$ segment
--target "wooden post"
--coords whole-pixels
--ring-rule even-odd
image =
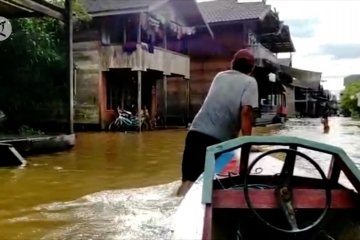
[[[123,29],[123,44],[125,45],[127,41],[126,28],[126,26],[124,26]]]
[[[187,124],[189,123],[189,119],[190,111],[189,113],[190,109],[189,111],[190,105],[190,79],[186,79],[186,119],[185,126],[187,129]]]
[[[139,125],[139,130],[141,133],[141,117],[143,116],[141,116],[142,95],[142,72],[140,71],[138,71],[138,109]]]
[[[125,93],[126,95],[125,87],[126,85],[124,81],[122,80],[124,79],[121,79],[122,83],[121,81],[121,108],[124,109],[125,109]]]
[[[308,92],[306,88],[305,92],[306,100],[305,99],[306,103],[305,101],[306,106],[305,109],[306,115],[308,115]]]
[[[66,16],[66,22],[65,20],[66,25],[67,43],[68,47],[67,52],[67,60],[68,81],[69,89],[68,108],[69,106],[68,113],[68,134],[73,134],[74,130],[74,105],[73,101],[74,95],[74,89],[73,68],[73,24],[72,20],[73,16],[72,15],[73,11],[72,7],[72,0],[66,0],[65,2]]]
[[[142,115],[141,117],[142,99],[142,74],[141,70],[142,69],[138,70],[138,100],[137,98],[138,105],[138,109],[139,127],[139,132],[141,132],[141,121]],[[137,16],[139,17],[138,19],[139,23],[138,24],[138,28],[137,43],[140,44],[141,44],[141,17],[142,17],[141,13]],[[139,66],[140,68],[142,67],[140,66]],[[141,60],[140,63],[142,62]]]
[[[167,97],[167,77],[168,76],[164,75],[163,79],[163,83],[164,99],[164,122],[166,128],[167,126],[167,110],[168,106]]]
[[[73,72],[73,84],[74,90],[73,88],[74,96],[76,96],[77,92],[77,67],[74,63]]]
[[[167,126],[167,105],[168,107],[167,100],[167,77],[164,72],[163,80],[163,84],[164,98],[164,121],[165,129]],[[163,42],[165,51],[167,48],[167,34],[165,29],[164,33],[164,37]]]

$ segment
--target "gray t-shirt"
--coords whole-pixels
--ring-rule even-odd
[[[256,80],[254,78],[234,70],[229,70],[218,73],[215,77],[212,83],[206,98],[201,108],[195,117],[190,128],[192,130],[203,133],[218,139],[224,141],[237,137],[241,127],[240,118],[240,112],[241,106],[247,105],[257,109],[258,105],[258,88]]]

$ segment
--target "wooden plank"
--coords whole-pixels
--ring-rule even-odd
[[[23,11],[25,12],[24,15],[29,16],[26,14],[30,14],[34,12],[31,10],[18,5],[10,2],[6,0],[0,0],[1,6],[0,4],[1,12],[2,16],[4,13],[5,12],[9,12],[11,15],[11,12],[19,12]]]
[[[139,130],[141,133],[141,113],[140,115],[142,108],[142,73],[141,71],[137,71],[138,90],[137,103],[139,122]]]
[[[293,193],[294,205],[295,209],[300,209],[325,208],[325,198],[326,200],[325,190],[321,189],[294,189]],[[235,208],[244,209],[249,208],[244,197],[244,192],[239,190],[215,190],[213,196],[213,208]],[[356,195],[353,191],[347,190],[340,190],[332,190],[332,198],[331,209],[354,209],[360,207],[359,200],[359,195]],[[273,189],[269,189],[267,190],[249,190],[249,196],[254,208],[261,209],[265,209],[278,208],[276,197]]]
[[[51,2],[52,1],[46,0],[30,0],[32,1],[42,5],[56,11],[64,13],[64,8],[56,5]],[[20,0],[21,3],[22,0]]]
[[[74,61],[73,54],[73,4],[72,0],[66,0],[65,2],[66,14],[66,21],[65,19],[66,24],[67,46],[68,47],[67,52],[67,59],[68,57],[67,65],[69,90],[68,95],[68,134],[73,134],[74,132],[74,114],[75,116],[74,109],[74,76],[73,65]],[[27,4],[28,0],[21,0],[24,1],[22,2]]]
[[[100,42],[96,41],[81,41],[83,42],[78,42],[74,43],[73,48],[74,46],[74,51],[98,51],[100,47]],[[102,49],[105,48],[107,47],[102,47]]]
[[[63,21],[65,20],[64,14],[65,13],[55,6],[53,6],[48,3],[43,3],[42,1],[24,0],[0,0],[1,2],[8,3],[19,6],[19,8],[24,8],[28,9],[37,13],[40,13],[46,16],[54,18]]]
[[[164,116],[165,128],[167,125],[167,119],[168,115],[167,117],[168,111],[168,92],[167,81],[167,77],[165,74],[163,77],[163,86],[164,98],[163,103],[164,101]]]
[[[3,167],[8,167],[25,165],[26,163],[26,161],[19,153],[11,144],[1,143],[0,144],[0,166]]]

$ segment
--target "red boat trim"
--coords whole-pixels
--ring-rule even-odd
[[[294,208],[301,209],[314,209],[318,208],[321,209],[325,207],[326,197],[325,190],[317,189],[293,189],[293,198]],[[213,208],[230,208],[247,209],[248,206],[244,197],[244,192],[240,190],[214,190],[213,197]],[[360,207],[359,197],[352,191],[348,190],[332,190],[332,198],[331,209],[352,209]],[[249,196],[254,208],[263,209],[267,209],[278,208],[278,206],[273,189],[268,189],[264,190],[249,190]]]
[[[206,204],[205,214],[204,218],[203,235],[202,239],[204,240],[208,240],[212,239],[212,205],[210,204]]]

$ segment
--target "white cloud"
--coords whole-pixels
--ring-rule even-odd
[[[296,53],[294,53],[293,58],[294,67],[302,68],[315,71],[321,71],[324,79],[328,81],[323,85],[330,90],[341,89],[343,86],[342,80],[344,76],[354,73],[359,70],[360,58],[350,59],[334,59],[333,56],[323,53],[323,55],[314,55],[321,51],[321,46],[328,45],[360,44],[360,32],[356,26],[356,23],[359,22],[358,13],[360,6],[360,1],[354,0],[270,0],[266,2],[276,8],[280,15],[280,18],[286,22],[288,21],[291,29],[291,24],[292,20],[300,20],[315,19],[316,23],[313,27],[313,36],[306,38],[293,38],[296,49]],[[304,28],[309,27],[304,24]]]
[[[290,31],[295,31],[297,27],[304,27],[296,33],[304,34],[304,36],[293,37],[293,41],[297,52],[293,54],[293,67],[322,72],[323,79],[328,81],[323,85],[330,90],[343,89],[343,77],[355,73],[360,73],[360,58],[346,59],[338,59],[321,51],[323,46],[328,46],[352,44],[360,44],[359,16],[360,0],[267,0],[267,4],[269,4],[279,12],[280,19],[290,26]],[[309,32],[305,31],[307,27],[312,27],[311,32],[311,36],[307,36]],[[305,25],[301,26],[301,19]],[[241,3],[247,0],[240,0]],[[308,25],[313,23],[313,27]]]

